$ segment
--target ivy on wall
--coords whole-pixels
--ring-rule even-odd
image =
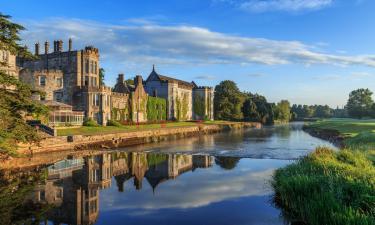
[[[153,121],[166,120],[166,110],[167,108],[166,99],[156,97],[148,96],[147,105],[147,117],[148,121]]]
[[[129,107],[125,107],[124,109],[114,108],[112,108],[111,114],[111,118],[117,121],[127,121],[131,120],[131,113],[129,111]]]
[[[180,121],[183,120],[187,120],[187,116],[189,103],[188,98],[188,94],[184,93],[182,99],[178,97],[176,99],[177,117],[176,119]]]
[[[199,95],[195,95],[193,101],[193,105],[194,113],[202,119],[203,119],[205,115],[206,107],[203,97]]]

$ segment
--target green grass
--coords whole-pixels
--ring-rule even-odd
[[[345,119],[328,119],[326,120],[320,120],[316,122],[309,124],[308,126],[312,128],[319,129],[327,129],[336,130],[343,134],[343,135],[350,136],[354,136],[362,132],[374,132],[375,130],[375,119],[369,120]]]
[[[309,128],[318,129],[338,130],[341,135],[346,137],[344,144],[346,149],[335,151],[325,148],[317,148],[314,152],[307,156],[284,168],[279,169],[275,172],[272,184],[275,191],[275,202],[277,206],[281,208],[284,216],[288,221],[297,222],[302,222],[306,224],[375,224],[375,120],[335,119],[317,121],[316,123],[308,124]]]
[[[374,160],[369,160],[366,154],[360,151],[344,150],[337,152],[324,148],[318,148],[315,152],[293,164],[276,171],[272,185],[275,191],[275,202],[277,206],[281,208],[284,216],[288,221],[295,222],[303,222],[307,224],[318,225],[335,225],[346,224],[367,225],[374,224],[375,220],[375,175]]]
[[[59,129],[57,132],[58,136],[79,135],[89,135],[104,134],[117,133],[129,131],[145,130],[150,129],[155,129],[162,128],[162,124],[145,124],[143,125],[133,125],[111,126],[106,126],[90,127],[84,126],[76,128],[67,128]],[[197,123],[191,122],[169,122],[165,124],[165,127],[181,127],[192,126],[197,125]]]

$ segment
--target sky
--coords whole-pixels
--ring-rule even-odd
[[[45,0],[24,1],[20,0],[0,1],[0,12],[12,16],[12,20],[23,25],[27,29],[20,34],[24,43],[33,51],[35,43],[62,39],[66,50],[69,37],[73,39],[73,48],[80,49],[92,44],[100,50],[100,66],[106,70],[105,83],[110,86],[115,85],[117,74],[124,73],[127,79],[139,74],[146,79],[154,63],[158,73],[189,81],[193,80],[200,85],[215,86],[223,80],[234,80],[241,90],[264,95],[272,103],[286,98],[293,104],[327,104],[334,107],[345,105],[350,91],[359,88],[368,88],[375,92],[375,1],[371,0],[187,0],[174,0],[80,1],[67,0],[54,2]]]

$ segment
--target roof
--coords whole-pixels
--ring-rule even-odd
[[[43,100],[39,102],[42,102],[40,103],[46,106],[53,107],[69,107],[71,108],[72,106],[67,104],[51,100]]]
[[[189,82],[177,79],[167,76],[159,74],[155,71],[155,67],[153,65],[153,69],[149,76],[147,80],[152,77],[155,76],[160,80],[162,81],[166,81],[177,82],[179,84],[185,85],[193,88],[195,86],[190,82]]]
[[[124,93],[129,94],[130,92],[130,91],[127,84],[124,82],[120,82],[116,83],[116,84],[113,89],[113,92]]]

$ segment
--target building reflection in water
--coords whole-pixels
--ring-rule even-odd
[[[99,212],[99,190],[111,187],[112,176],[115,178],[119,192],[124,192],[124,184],[128,179],[133,179],[135,188],[138,190],[142,189],[142,182],[146,179],[154,191],[160,183],[164,182],[170,179],[174,179],[185,172],[194,170],[198,168],[207,168],[213,166],[213,156],[199,155],[173,154],[162,154],[139,152],[113,152],[99,155],[76,159],[67,159],[56,163],[48,167],[48,172],[46,181],[42,184],[38,185],[33,193],[32,200],[36,203],[45,203],[53,206],[53,208],[47,212],[47,219],[55,224],[94,224],[98,218]]]

